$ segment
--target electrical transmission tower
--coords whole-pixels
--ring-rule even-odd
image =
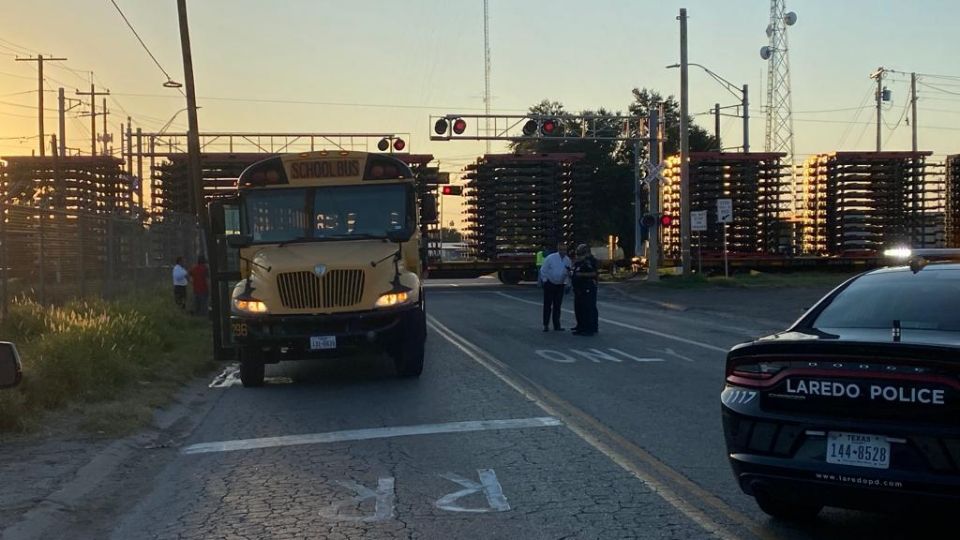
[[[794,156],[795,152],[792,110],[792,102],[787,27],[794,25],[798,16],[793,12],[786,12],[785,0],[770,0],[770,21],[766,31],[769,41],[768,45],[761,48],[761,57],[768,62],[765,138],[765,152],[786,152],[785,162],[790,166],[791,177],[795,177]]]

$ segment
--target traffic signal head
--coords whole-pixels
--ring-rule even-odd
[[[453,130],[454,134],[460,135],[464,133],[467,125],[465,120],[461,118],[457,118],[453,123]]]
[[[378,142],[377,147],[381,152],[386,151],[388,150],[390,146],[390,142],[387,138],[383,138]]]
[[[457,185],[443,185],[440,192],[444,195],[462,195],[463,190],[463,186]]]
[[[674,220],[673,216],[667,215],[665,214],[660,216],[660,222],[661,226],[666,227],[670,226],[673,222]]]
[[[399,138],[395,138],[393,142],[393,147],[395,151],[400,152],[404,150],[405,148],[406,142]]]
[[[434,130],[437,135],[445,135],[449,127],[449,122],[444,118],[439,118],[435,123]]]
[[[651,227],[655,224],[656,220],[655,216],[651,214],[646,214],[641,217],[640,221],[640,225],[647,228]]]

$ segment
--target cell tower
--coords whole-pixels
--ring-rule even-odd
[[[770,0],[770,22],[765,30],[770,42],[760,50],[761,59],[768,61],[765,139],[765,152],[783,152],[787,154],[785,161],[790,167],[791,175],[795,178],[793,117],[787,29],[798,21],[796,13],[786,11],[785,0]],[[792,183],[794,191],[796,182]]]

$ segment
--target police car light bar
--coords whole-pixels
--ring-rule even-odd
[[[912,257],[923,257],[929,259],[960,259],[960,249],[952,248],[928,248],[914,249],[903,247],[886,249],[882,254],[886,257],[901,259],[908,259]]]

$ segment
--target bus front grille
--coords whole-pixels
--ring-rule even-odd
[[[364,270],[352,269],[348,270],[331,270],[319,277],[310,271],[282,273],[278,274],[277,279],[278,290],[281,302],[285,308],[293,309],[340,308],[353,306],[361,302],[364,288]]]

